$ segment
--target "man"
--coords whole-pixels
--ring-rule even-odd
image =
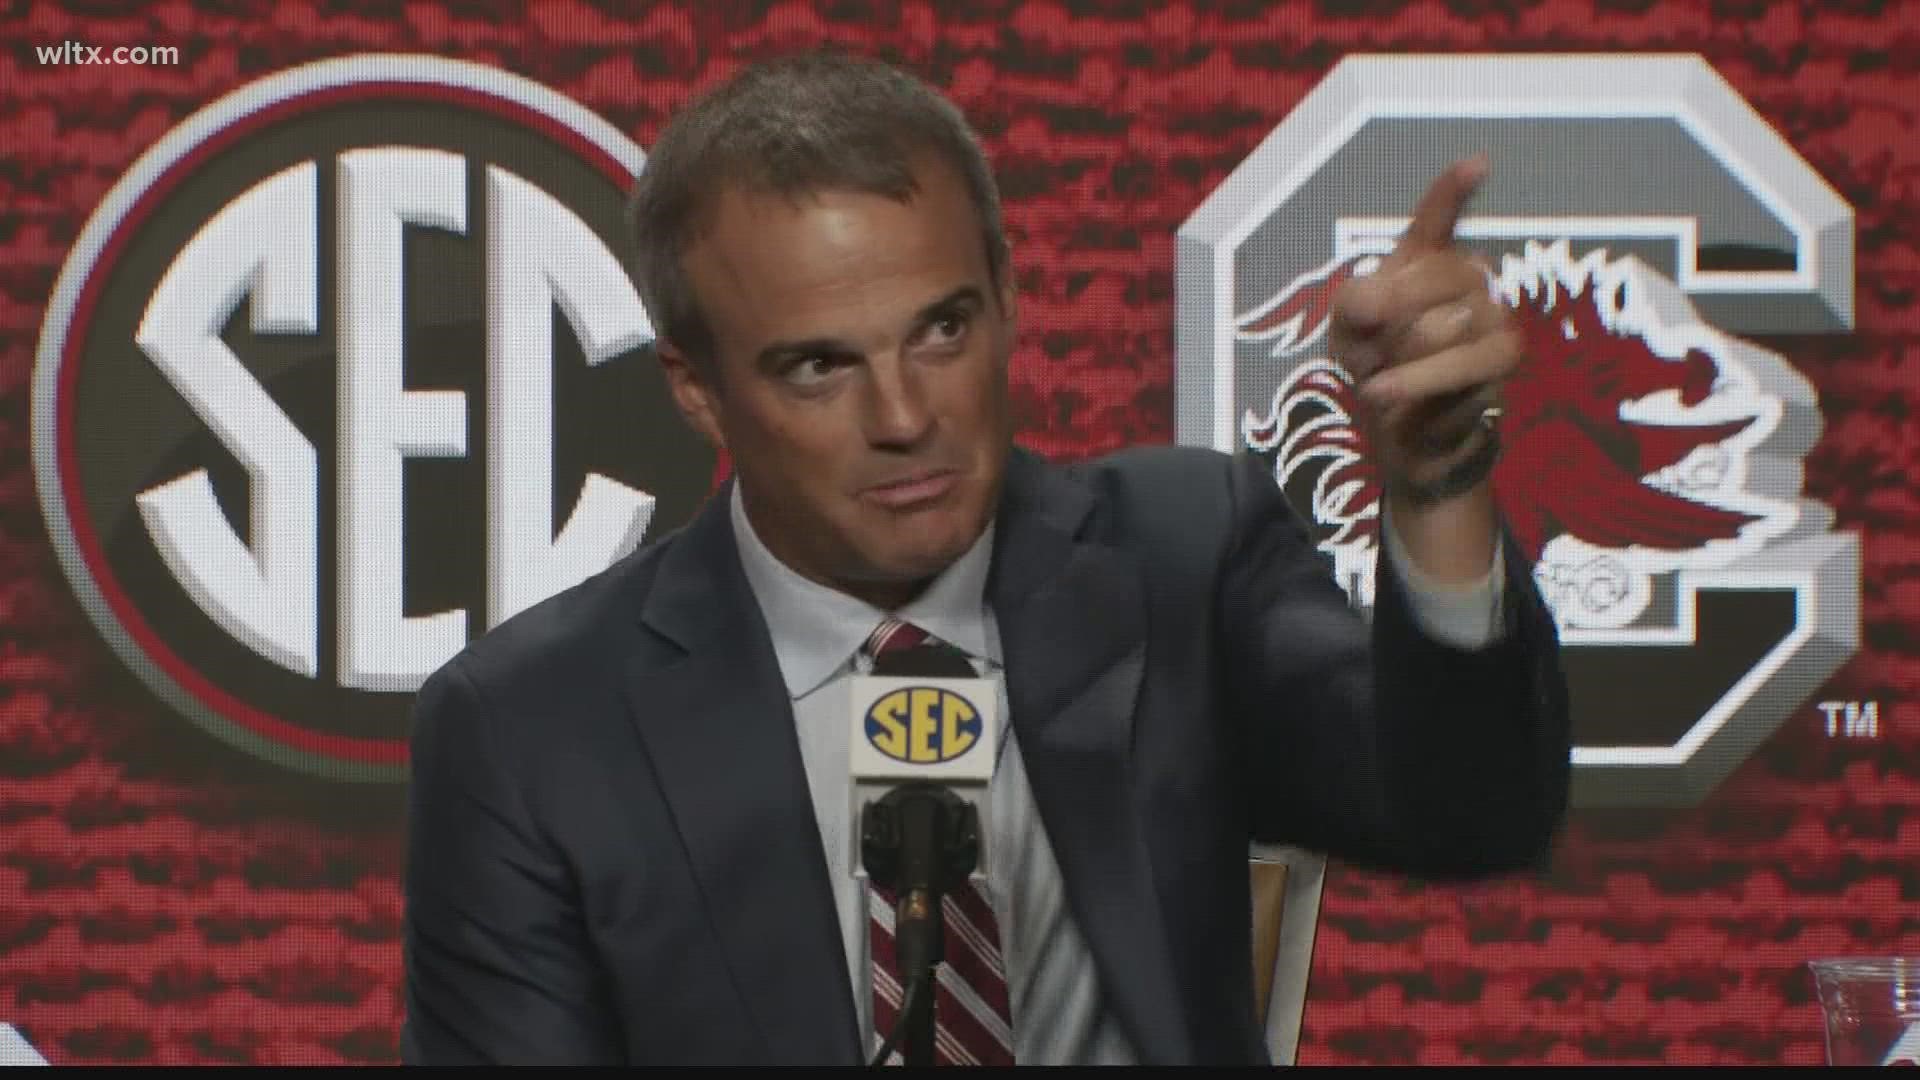
[[[1253,462],[1193,448],[1136,449],[1078,467],[1053,466],[1014,446],[1007,389],[1018,302],[990,174],[957,111],[906,75],[852,59],[812,55],[754,67],[690,108],[657,141],[633,199],[637,271],[673,394],[687,420],[731,457],[733,478],[692,523],[500,627],[436,673],[418,695],[407,879],[408,1062],[860,1063],[874,1054],[901,999],[897,972],[885,971],[892,914],[851,874],[846,684],[896,632],[951,645],[1001,685],[1011,733],[996,750],[985,888],[956,909],[939,992],[941,1060],[1036,1063],[1265,1062],[1250,973],[1249,841],[1289,842],[1366,865],[1437,878],[1472,878],[1536,865],[1563,814],[1570,745],[1554,627],[1496,513],[1486,478],[1498,441],[1487,417],[1519,348],[1480,271],[1451,245],[1452,224],[1481,167],[1467,162],[1438,179],[1389,265],[1339,296],[1338,349],[1362,383],[1388,500],[1373,621],[1356,616],[1269,475]]]

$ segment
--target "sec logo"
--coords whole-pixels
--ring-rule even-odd
[[[529,606],[592,575],[691,515],[710,489],[714,457],[677,416],[652,349],[653,329],[625,265],[625,199],[644,154],[617,129],[563,94],[496,68],[431,56],[343,56],[276,73],[216,101],[158,141],[99,205],[64,267],[47,314],[33,378],[33,451],[48,534],[76,597],[105,642],[161,701],[215,737],[278,766],[344,781],[404,781],[412,692],[467,643]]]
[[[969,752],[981,739],[981,718],[979,710],[962,695],[934,687],[904,687],[882,696],[867,710],[865,728],[869,744],[888,759],[912,765],[933,765],[954,761]]]

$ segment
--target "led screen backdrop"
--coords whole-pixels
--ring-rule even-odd
[[[1371,603],[1376,487],[1350,420],[1350,387],[1324,354],[1327,298],[1390,245],[1420,189],[1450,159],[1486,151],[1493,173],[1460,227],[1528,335],[1530,363],[1510,389],[1498,492],[1560,621],[1575,698],[1575,812],[1551,865],[1535,876],[1449,888],[1330,866],[1319,900],[1296,1057],[1300,1062],[1811,1062],[1823,1053],[1806,960],[1920,947],[1917,653],[1916,359],[1920,330],[1920,14],[1894,3],[1009,4],[13,5],[0,35],[0,894],[0,1017],[53,1063],[389,1063],[397,1058],[406,717],[411,689],[474,635],[688,518],[725,468],[676,419],[648,349],[653,330],[622,264],[621,196],[668,113],[749,58],[826,42],[904,62],[953,96],[980,130],[1001,182],[1024,305],[1013,383],[1020,441],[1061,460],[1172,441],[1259,454],[1315,529],[1335,577],[1361,608]]]

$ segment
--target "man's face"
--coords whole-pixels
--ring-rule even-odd
[[[685,268],[716,346],[708,377],[664,349],[676,398],[690,422],[729,452],[754,529],[777,556],[804,576],[890,608],[902,603],[977,540],[994,510],[1011,441],[1006,369],[1015,332],[1011,282],[996,291],[974,210],[958,177],[930,162],[915,171],[920,191],[905,204],[877,195],[830,191],[798,199],[730,191],[722,195],[711,229],[685,254]]]

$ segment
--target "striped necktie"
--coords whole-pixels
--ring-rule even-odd
[[[938,1065],[1013,1065],[1011,1013],[996,918],[991,905],[972,879],[942,898],[944,936],[942,962],[936,966],[935,1024],[935,1060]],[[890,889],[872,885],[868,895],[874,1028],[869,1050],[878,1051],[897,1018],[902,1001],[903,981],[895,961],[894,937],[895,898]],[[930,635],[916,626],[890,617],[877,626],[862,648],[870,657],[927,643]],[[902,1064],[901,1054],[896,1049],[887,1064]]]

